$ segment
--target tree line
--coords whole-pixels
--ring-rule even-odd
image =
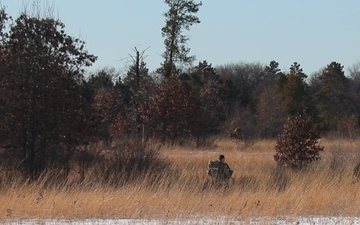
[[[56,19],[29,15],[23,12],[15,21],[7,14],[4,7],[0,12],[0,138],[2,162],[11,167],[25,171],[30,177],[35,177],[51,165],[69,171],[69,164],[80,146],[85,146],[102,141],[110,146],[117,140],[125,139],[137,140],[142,143],[154,139],[162,142],[183,143],[190,140],[198,146],[203,145],[210,136],[216,135],[229,136],[240,139],[273,138],[277,136],[288,117],[304,114],[313,117],[318,132],[327,133],[332,132],[348,137],[355,137],[359,128],[360,102],[360,68],[354,67],[350,77],[346,77],[343,66],[337,62],[330,62],[326,67],[310,77],[304,74],[300,64],[295,62],[291,65],[289,71],[280,71],[278,62],[272,61],[267,65],[256,63],[242,63],[219,66],[215,68],[205,60],[191,67],[194,57],[185,43],[190,39],[182,32],[201,22],[196,15],[202,3],[196,3],[192,1],[164,0],[170,10],[164,14],[166,20],[162,32],[165,48],[163,56],[164,60],[159,69],[151,73],[147,67],[143,56],[144,52],[134,48],[133,62],[124,77],[118,76],[115,70],[105,68],[86,77],[85,68],[91,66],[98,58],[87,51],[83,41],[66,34],[64,24]]]

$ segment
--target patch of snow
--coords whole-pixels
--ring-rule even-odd
[[[294,217],[272,218],[254,218],[249,220],[243,221],[236,220],[223,218],[207,218],[183,220],[182,219],[176,220],[162,220],[130,219],[98,219],[76,220],[54,219],[47,219],[43,220],[41,219],[22,219],[4,220],[0,220],[0,224],[13,225],[32,225],[36,224],[49,225],[165,225],[181,225],[179,224],[190,225],[201,224],[208,225],[212,224],[223,225],[221,224],[243,225],[247,224],[252,225],[272,224],[277,225],[285,225],[289,224],[296,225],[339,225],[337,224],[346,225],[360,225],[360,217],[321,217]]]

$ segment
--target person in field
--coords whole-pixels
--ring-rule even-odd
[[[209,160],[208,168],[208,172],[207,172],[210,177],[220,180],[225,180],[230,179],[233,173],[233,169],[232,171],[227,163],[225,163],[225,157],[224,155],[220,155],[218,160],[210,161]]]
[[[227,163],[225,163],[225,157],[224,155],[220,155],[219,158],[220,163],[219,164],[219,171],[220,177],[221,175],[223,179],[227,179],[231,178],[231,177],[233,173],[233,171],[232,171]]]

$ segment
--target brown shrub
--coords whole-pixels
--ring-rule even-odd
[[[275,147],[276,153],[274,156],[275,161],[281,166],[283,166],[294,169],[301,169],[313,162],[321,159],[320,152],[323,151],[324,147],[322,147],[317,144],[320,137],[317,133],[313,131],[314,124],[311,118],[302,115],[298,115],[293,118],[288,118],[284,126],[282,131],[277,138]]]

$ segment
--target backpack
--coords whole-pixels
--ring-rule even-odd
[[[219,170],[220,162],[217,160],[212,160],[208,162],[207,171],[207,175],[209,175],[209,176],[214,178],[218,176],[219,174]]]

